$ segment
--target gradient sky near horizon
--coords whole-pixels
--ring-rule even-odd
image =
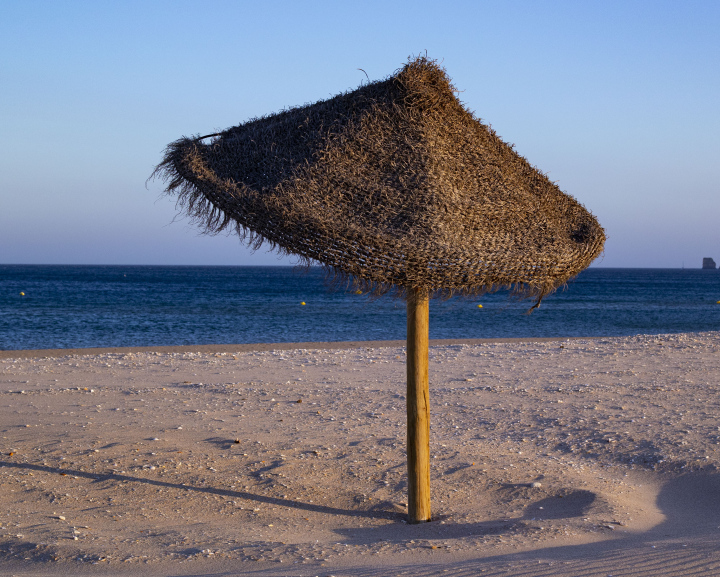
[[[162,182],[147,181],[167,144],[181,136],[215,132],[257,116],[326,98],[358,86],[366,77],[377,80],[394,72],[412,55],[425,54],[442,62],[468,108],[598,217],[608,236],[605,253],[595,267],[700,267],[703,256],[720,261],[720,1],[460,1],[278,2],[134,0],[49,1],[0,0],[0,264],[202,264],[215,265],[292,264],[263,249],[253,253],[232,236],[202,236],[188,221],[174,221],[174,202],[161,196]]]

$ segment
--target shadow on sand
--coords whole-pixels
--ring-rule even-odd
[[[665,482],[656,499],[656,505],[665,517],[664,521],[645,532],[614,535],[607,540],[586,544],[551,547],[513,554],[485,556],[479,550],[477,558],[458,561],[427,562],[416,559],[405,564],[392,564],[392,576],[434,577],[451,575],[455,577],[596,577],[717,577],[720,573],[720,475],[696,473],[682,476]],[[323,570],[320,574],[317,568],[299,569],[291,573],[296,576],[331,575],[346,577],[369,577],[390,574],[382,563],[361,565],[359,560],[355,565]],[[594,504],[594,494],[578,490],[571,506],[564,504],[565,512],[556,509],[554,514],[581,515]],[[203,577],[230,577],[249,574],[266,577],[288,575],[287,571],[269,568],[242,573],[231,570],[203,573]],[[474,531],[506,532],[510,526],[497,523],[494,528],[487,524],[457,525],[453,531],[459,536],[466,536]],[[405,525],[406,529],[417,528],[432,531],[434,523],[420,525]],[[532,515],[532,509],[543,505],[533,503],[527,513]],[[545,501],[551,508],[555,503]]]
[[[481,574],[487,577],[498,575],[530,575],[534,577],[574,575],[592,576],[623,575],[655,576],[720,576],[720,473],[690,473],[669,480],[663,485],[656,498],[656,505],[666,519],[643,533],[623,532],[601,541],[578,545],[564,545],[511,554],[479,557],[475,559],[439,564],[433,562],[393,566],[393,575],[414,575],[420,577],[449,574],[460,577]],[[568,491],[560,497],[550,496],[531,503],[521,519],[491,521],[478,523],[453,523],[451,519],[440,517],[427,524],[408,525],[404,513],[386,510],[389,505],[381,503],[367,509],[343,509],[225,489],[202,487],[113,473],[100,474],[25,463],[0,461],[0,467],[28,470],[91,479],[96,482],[109,481],[130,482],[244,499],[261,503],[330,515],[382,519],[396,523],[391,541],[399,542],[410,539],[457,538],[508,533],[524,528],[540,514],[545,519],[573,518],[585,515],[589,509],[597,505],[595,493],[582,490]],[[375,529],[348,529],[337,531],[346,544],[356,544],[377,542]],[[342,575],[361,577],[377,574],[377,567],[359,566],[342,568]],[[272,569],[259,569],[251,573],[258,575],[281,575]],[[238,575],[234,571],[213,573],[216,577]]]
[[[173,483],[159,480],[114,473],[100,474],[25,463],[17,463],[5,461],[0,461],[0,467],[4,467],[42,472],[51,474],[70,475],[77,477],[91,479],[95,482],[109,481],[130,482],[174,489],[245,499],[245,500],[331,515],[340,515],[354,517],[363,517],[377,519],[385,519],[399,522],[404,520],[406,516],[398,512],[383,510],[383,504],[381,503],[365,509],[345,509],[330,507],[286,499],[253,494],[248,492],[208,487],[201,487],[178,483]]]

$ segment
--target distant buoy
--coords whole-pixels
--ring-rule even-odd
[[[307,304],[304,302],[299,303],[304,306],[305,305]]]
[[[356,296],[357,295],[359,295],[363,294],[361,290],[359,290],[355,291]]]
[[[479,308],[483,308],[483,305],[482,304],[478,304],[477,307]]]
[[[19,296],[25,296],[25,293],[23,292],[18,293],[21,295]]]

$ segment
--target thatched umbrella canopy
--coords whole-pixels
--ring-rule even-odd
[[[445,71],[433,61],[418,57],[388,78],[320,102],[249,121],[218,134],[181,139],[169,145],[155,173],[168,181],[167,192],[176,195],[179,206],[210,233],[231,227],[254,247],[266,241],[282,252],[324,265],[336,278],[352,280],[359,287],[379,295],[395,288],[408,299],[408,411],[409,509],[411,521],[429,520],[429,435],[427,373],[427,298],[434,295],[479,294],[503,288],[540,299],[588,266],[603,251],[604,231],[592,215],[516,152],[461,104]]]

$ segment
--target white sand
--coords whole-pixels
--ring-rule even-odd
[[[720,575],[720,395],[720,333],[577,340],[444,345],[430,348],[433,523],[405,524],[404,349],[399,347],[228,352],[122,352],[37,358],[0,358],[0,574],[205,575],[374,575],[671,576]]]

